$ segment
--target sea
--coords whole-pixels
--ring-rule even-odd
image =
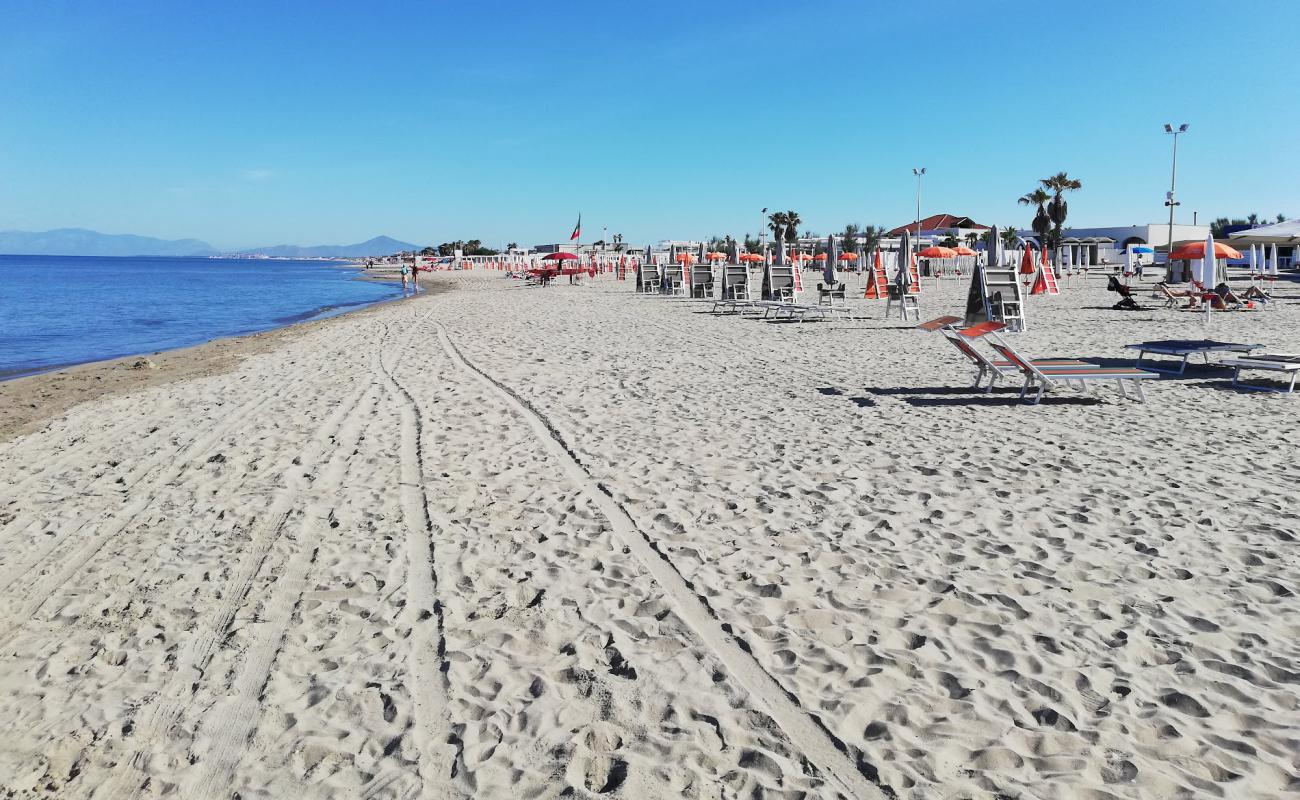
[[[400,285],[359,279],[364,270],[338,262],[265,259],[73,257],[0,255],[0,381],[71,365],[190,346],[219,338],[268,330],[303,321],[323,318],[402,295]]]

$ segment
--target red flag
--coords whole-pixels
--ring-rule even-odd
[[[572,233],[570,237],[571,241],[579,239],[581,232],[581,215],[579,215],[578,220]]]

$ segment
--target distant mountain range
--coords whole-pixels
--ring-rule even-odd
[[[168,240],[125,234],[106,234],[84,229],[66,228],[40,232],[0,231],[0,253],[22,255],[140,256],[203,256],[214,255],[219,252],[206,242],[192,239]]]
[[[352,258],[387,255],[420,248],[416,245],[381,236],[356,244],[307,246],[279,245],[224,254],[206,242],[193,239],[169,240],[126,234],[107,234],[85,229],[65,228],[41,232],[0,231],[0,254],[39,255],[199,257],[221,255],[260,255],[290,258]]]
[[[300,258],[352,258],[389,255],[404,251],[419,250],[420,246],[400,241],[384,235],[360,243],[348,245],[326,245],[310,246],[280,245],[261,248],[241,252],[240,255],[263,255],[273,257]]]

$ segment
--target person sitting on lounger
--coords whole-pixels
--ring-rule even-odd
[[[1214,292],[1219,295],[1224,303],[1238,306],[1247,305],[1248,301],[1257,299],[1263,302],[1268,302],[1270,298],[1262,290],[1252,285],[1240,294],[1235,293],[1227,283],[1223,282],[1216,286]]]

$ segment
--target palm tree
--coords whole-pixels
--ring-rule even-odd
[[[1017,229],[1013,226],[1008,226],[1000,232],[1000,236],[1004,248],[1009,250],[1015,248],[1018,241]]]
[[[786,236],[787,242],[796,242],[798,239],[797,229],[803,221],[797,211],[789,210],[785,212],[787,221]]]
[[[1018,204],[1036,207],[1035,215],[1031,225],[1032,229],[1041,237],[1045,236],[1052,225],[1052,221],[1046,206],[1053,197],[1041,186],[1017,199]]]
[[[887,229],[883,226],[871,225],[867,225],[862,228],[863,253],[868,254],[879,247],[882,240]]]
[[[842,244],[844,252],[854,253],[857,252],[857,240],[861,229],[857,224],[851,223],[847,223],[841,235],[842,239]]]
[[[774,241],[778,242],[784,239],[786,229],[790,224],[788,213],[778,211],[769,215],[769,228],[773,233],[774,237]]]
[[[979,234],[972,231],[966,234],[964,238],[967,246],[973,248],[979,243]]]
[[[1061,231],[1067,216],[1068,206],[1062,194],[1067,191],[1075,191],[1083,188],[1080,180],[1070,178],[1066,172],[1059,172],[1047,178],[1040,180],[1042,187],[1052,193],[1052,198],[1047,207],[1047,212],[1053,227],[1053,242],[1059,242],[1061,238]]]

